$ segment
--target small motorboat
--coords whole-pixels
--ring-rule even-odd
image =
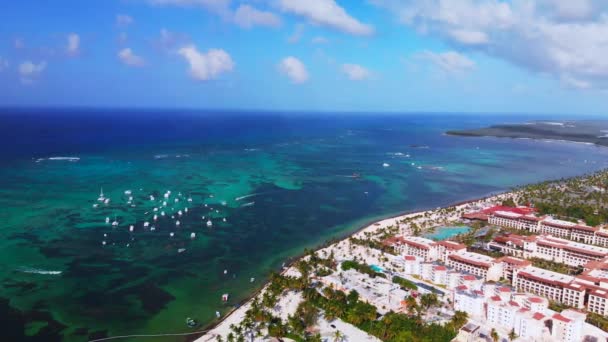
[[[186,325],[191,328],[198,326],[198,322],[194,319],[189,317],[187,318],[186,319]]]

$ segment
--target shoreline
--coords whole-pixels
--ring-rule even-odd
[[[317,252],[330,247],[364,232],[374,231],[385,227],[381,224],[391,220],[402,219],[452,207],[456,208],[468,205],[474,203],[484,202],[490,200],[497,200],[501,197],[512,195],[517,192],[512,190],[492,192],[484,196],[432,208],[410,210],[379,219],[367,221],[355,230],[333,239],[331,239],[312,248],[313,252]],[[215,341],[216,335],[224,335],[218,330],[224,330],[229,331],[229,327],[225,327],[226,324],[234,324],[235,317],[237,319],[236,323],[240,323],[250,303],[268,287],[270,281],[266,280],[262,286],[252,294],[235,305],[235,307],[217,321],[205,326],[197,337],[193,332],[194,336],[187,338],[187,341],[193,341],[206,342]],[[287,259],[284,266],[279,273],[282,275],[291,271],[294,265],[304,257],[306,256],[302,253]],[[214,333],[217,329],[218,333]]]

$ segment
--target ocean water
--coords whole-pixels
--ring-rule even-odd
[[[214,322],[216,310],[224,314],[262,285],[267,275],[288,259],[333,237],[341,237],[369,221],[404,211],[436,207],[508,189],[512,186],[587,173],[606,167],[608,150],[583,144],[485,138],[464,138],[443,135],[444,130],[479,127],[493,123],[522,121],[517,117],[411,114],[407,115],[324,113],[283,113],[167,111],[81,110],[4,110],[0,116],[1,159],[0,164],[0,318],[1,332],[11,340],[63,340],[84,341],[91,338],[136,333],[176,333],[192,331],[185,324],[186,316],[195,318],[204,325]],[[97,200],[101,189],[111,201],[106,205]],[[228,304],[220,300],[223,293],[231,294]]]

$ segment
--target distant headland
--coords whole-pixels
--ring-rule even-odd
[[[589,121],[534,121],[518,124],[499,124],[484,128],[465,130],[457,130],[447,131],[446,134],[450,135],[480,137],[486,136],[491,137],[499,137],[504,138],[564,140],[568,141],[590,143],[603,146],[608,146],[608,120],[597,120]]]

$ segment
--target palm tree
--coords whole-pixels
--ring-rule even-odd
[[[512,329],[508,336],[509,340],[512,341],[516,339],[518,337],[514,330],[515,329]]]
[[[494,342],[498,342],[499,338],[498,334],[494,328],[492,328],[490,335],[490,336]]]
[[[338,330],[336,330],[334,334],[334,342],[342,342],[344,340],[345,336],[343,333]]]

